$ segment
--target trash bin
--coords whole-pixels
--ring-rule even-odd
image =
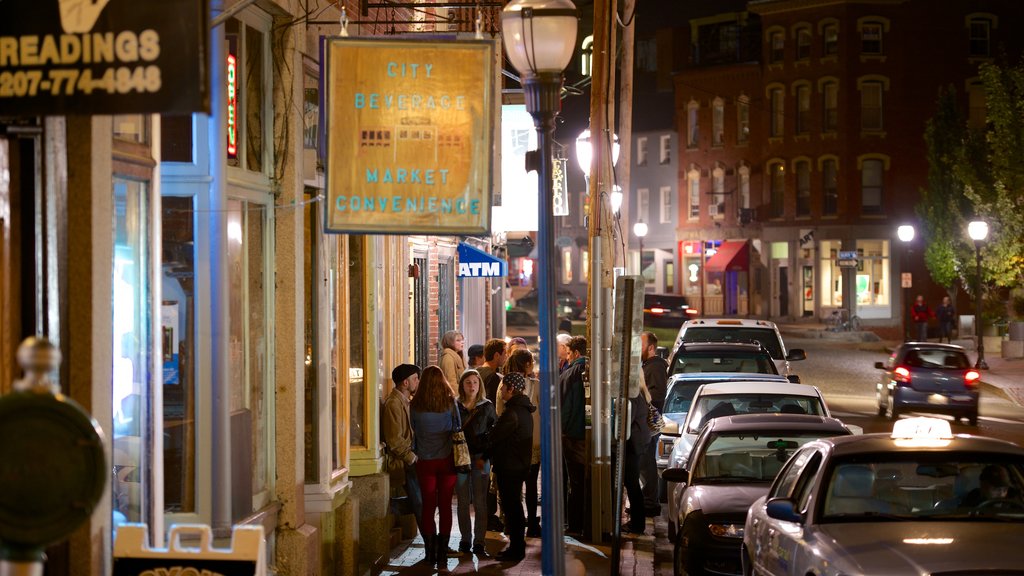
[[[1012,341],[1024,341],[1024,321],[1010,321],[1008,329],[1009,339]]]

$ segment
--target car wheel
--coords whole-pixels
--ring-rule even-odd
[[[895,399],[891,396],[889,396],[888,401],[887,410],[887,414],[886,414],[889,419],[894,421],[899,419],[899,410],[896,406]]]
[[[670,542],[675,542],[677,534],[677,529],[674,521],[670,519],[667,523],[667,537]]]
[[[698,554],[700,547],[699,539],[691,526],[687,525],[681,529],[675,541],[673,558],[674,562],[674,574],[677,576],[703,576],[702,562]]]
[[[978,411],[976,410],[968,414],[967,419],[969,426],[976,427],[978,424]]]
[[[880,393],[876,393],[877,407],[877,416],[886,416],[887,412],[887,406],[882,403],[882,396]]]

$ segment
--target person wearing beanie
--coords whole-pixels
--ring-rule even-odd
[[[480,374],[475,370],[469,369],[460,376],[458,387],[458,406],[462,423],[462,427],[470,454],[471,470],[465,473],[457,473],[456,487],[458,523],[462,538],[459,547],[461,553],[473,553],[479,558],[489,557],[484,546],[490,509],[488,501],[491,464],[485,443],[487,436],[497,419],[493,403],[487,399]],[[471,519],[470,509],[471,503],[475,513],[475,526]]]
[[[506,521],[506,530],[510,545],[496,557],[504,562],[520,562],[525,556],[525,517],[522,505],[523,487],[530,472],[534,431],[533,414],[537,409],[526,395],[527,379],[521,372],[511,372],[503,377],[500,392],[505,406],[490,435],[489,448],[497,481],[499,493]]]
[[[414,467],[417,457],[413,450],[414,439],[410,416],[410,400],[418,390],[420,369],[412,364],[400,364],[392,370],[392,380],[395,386],[384,401],[381,418],[382,433],[385,444],[385,468],[389,475],[392,497],[401,497],[403,489],[418,525],[422,534],[422,498],[420,488]]]

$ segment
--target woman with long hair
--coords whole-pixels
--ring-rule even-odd
[[[460,425],[458,412],[452,391],[441,369],[436,364],[423,369],[418,390],[410,404],[410,416],[415,439],[416,471],[421,489],[423,505],[422,510],[423,531],[427,562],[436,563],[439,570],[446,569],[452,520],[451,502],[456,482],[456,475],[452,454],[451,433]],[[440,512],[439,525],[435,527],[434,519],[436,511]]]
[[[540,523],[538,515],[538,483],[540,467],[540,422],[539,409],[532,413],[533,421],[532,453],[530,470],[525,480],[525,494],[527,527],[526,536],[531,537],[541,537]],[[535,364],[533,354],[527,349],[516,349],[507,358],[503,373],[506,375],[514,373],[522,375],[526,382],[526,388],[523,393],[534,407],[539,406],[539,382],[534,376]],[[503,411],[504,402],[499,397],[498,408],[498,415]]]
[[[477,371],[472,369],[464,372],[460,378],[458,405],[464,432],[471,458],[471,470],[467,473],[458,473],[456,487],[458,520],[461,537],[459,549],[462,554],[471,552],[481,558],[488,558],[485,542],[489,510],[487,502],[491,464],[485,445],[487,436],[497,419],[493,403],[487,398],[480,375]],[[475,526],[471,524],[470,507],[471,502],[475,512]]]

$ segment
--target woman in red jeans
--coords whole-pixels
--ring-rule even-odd
[[[446,569],[452,520],[452,498],[457,479],[452,454],[451,434],[460,421],[452,389],[440,368],[435,365],[424,369],[421,376],[419,389],[410,404],[410,413],[414,439],[414,452],[417,457],[416,470],[421,489],[423,505],[422,512],[425,551],[428,563],[436,563],[438,570]],[[435,529],[434,516],[438,509],[440,513],[439,524]]]

